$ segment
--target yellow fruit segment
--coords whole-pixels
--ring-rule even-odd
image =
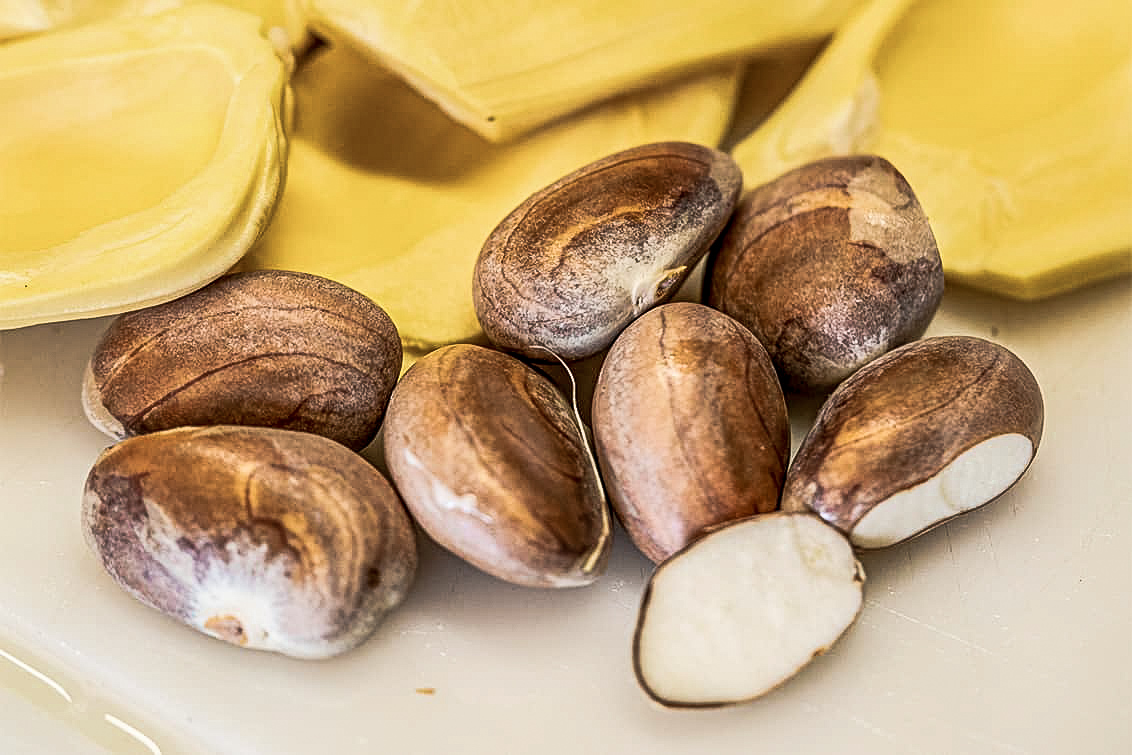
[[[418,0],[409,4],[400,0],[302,0],[309,24],[331,38],[351,41],[393,70],[456,119],[492,141],[504,141],[590,103],[679,74],[791,42],[829,34],[859,0],[807,0],[803,2],[772,2],[768,0],[563,0],[555,3],[544,0]]]
[[[0,154],[4,155],[3,181],[0,185],[0,215],[6,232],[0,238],[0,251],[10,263],[21,251],[28,264],[42,249],[64,243],[86,230],[147,209],[158,198],[166,198],[206,166],[214,153],[234,85],[222,61],[202,50],[176,50],[117,58],[94,59],[84,62],[78,76],[71,66],[49,66],[24,75],[0,79],[0,101],[8,103],[5,114],[12,122],[36,126],[0,131]],[[115,82],[118,91],[107,96],[98,89],[107,81]],[[45,222],[43,210],[51,206],[53,222]],[[188,130],[181,125],[199,119],[199,126]],[[174,133],[182,135],[177,141],[167,138]]]
[[[294,78],[297,120],[288,166],[287,188],[277,214],[262,241],[245,258],[242,267],[295,269],[335,279],[369,295],[391,315],[410,355],[445,344],[483,338],[472,305],[472,270],[481,246],[497,223],[527,196],[565,174],[601,156],[645,142],[678,139],[714,144],[723,136],[739,76],[734,67],[613,101],[506,145],[493,145],[457,124],[396,77],[373,66],[364,56],[341,45],[321,52],[306,62]]]
[[[299,11],[299,0],[0,0],[0,40],[62,27],[118,18],[136,17],[161,13],[183,5],[201,2],[215,2],[252,13],[261,17],[266,28],[280,27],[286,34],[292,47],[301,48],[306,44],[308,36]]]
[[[1034,300],[1132,270],[1132,4],[1119,0],[1094,0],[1070,6],[1049,0],[1021,4],[1002,0],[877,0],[849,21],[777,113],[732,151],[753,186],[808,160],[835,153],[873,152],[888,158],[906,175],[929,215],[949,279],[1014,297]]]
[[[199,5],[149,17],[94,24],[0,45],[0,112],[6,114],[0,140],[0,327],[6,328],[124,311],[179,296],[220,275],[246,251],[262,230],[279,194],[285,149],[280,110],[286,86],[285,66],[259,32],[259,18],[227,8]]]

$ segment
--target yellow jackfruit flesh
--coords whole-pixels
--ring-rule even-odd
[[[796,41],[821,37],[830,33],[859,0],[806,0],[802,2],[772,2],[768,0],[647,0],[481,0],[477,2],[457,0],[302,0],[309,25],[327,37],[348,41],[367,51],[458,120],[491,141],[504,141],[595,101],[716,63]]]
[[[0,40],[62,27],[118,18],[134,17],[162,13],[180,6],[209,0],[0,0]],[[299,0],[213,0],[218,3],[256,14],[263,20],[265,29],[277,28],[283,31],[291,48],[300,49],[310,41],[298,7]]]
[[[482,338],[471,297],[472,270],[482,244],[501,219],[530,194],[576,168],[606,154],[644,142],[677,139],[716,144],[724,133],[738,80],[738,68],[702,74],[668,86],[616,99],[506,145],[493,145],[453,121],[398,78],[375,67],[363,55],[343,46],[323,50],[303,63],[295,75],[296,129],[289,156],[287,186],[278,213],[262,240],[241,263],[241,267],[298,269],[335,279],[367,294],[385,308],[397,325],[409,357],[440,345]]]
[[[219,276],[244,254],[266,226],[281,189],[286,144],[280,113],[287,86],[284,64],[259,32],[259,18],[221,6],[193,5],[155,16],[81,26],[0,44],[0,110],[5,116],[0,135],[0,329],[114,313],[178,297]]]
[[[906,175],[929,215],[949,279],[1017,298],[1036,299],[1132,271],[1132,4],[1124,0],[1088,0],[1073,4],[1050,0],[1018,3],[1007,0],[877,0],[845,24],[797,88],[769,120],[732,150],[752,187],[806,161],[834,153],[873,152],[887,157]]]

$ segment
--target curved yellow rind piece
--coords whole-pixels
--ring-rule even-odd
[[[587,105],[619,93],[784,44],[828,35],[860,0],[809,0],[785,3],[766,0],[718,0],[695,3],[672,0],[561,0],[484,0],[476,3],[462,0],[302,0],[309,25],[328,37],[351,42],[391,69],[452,116],[489,140],[505,141]]]
[[[6,115],[0,143],[0,327],[6,328],[121,312],[178,297],[221,275],[246,252],[265,228],[281,191],[286,149],[281,110],[287,89],[285,66],[259,31],[259,18],[221,6],[196,5],[150,17],[93,24],[0,45],[0,110]]]
[[[1004,0],[876,0],[846,22],[795,91],[765,123],[732,151],[752,187],[807,161],[831,154],[873,152],[887,157],[906,175],[929,215],[949,279],[1019,299],[1042,298],[1132,270],[1132,5],[1120,0],[1090,0],[1085,7],[1046,0],[1022,5]]]
[[[203,2],[214,2],[256,14],[263,20],[265,32],[271,29],[280,29],[287,38],[289,47],[299,51],[311,42],[300,11],[299,0],[0,0],[0,40],[46,31],[57,28],[106,20],[158,14],[185,5]]]
[[[733,66],[658,89],[620,98],[506,145],[493,145],[451,120],[395,76],[374,67],[361,54],[343,46],[320,51],[295,73],[297,123],[288,166],[288,184],[277,215],[264,237],[240,265],[246,268],[279,268],[306,271],[340,281],[375,299],[396,323],[409,359],[440,345],[483,339],[472,305],[472,271],[481,246],[497,223],[527,196],[569,172],[604,155],[645,142],[678,139],[715,144],[724,132],[737,86],[738,70]]]

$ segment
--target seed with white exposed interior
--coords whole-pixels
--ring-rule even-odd
[[[634,643],[634,664],[639,684],[653,700],[670,707],[711,707],[742,702],[759,697],[792,677],[815,657],[829,648],[854,621],[862,605],[864,574],[844,536],[812,514],[775,512],[733,522],[713,531],[660,565],[650,580],[641,603]]]
[[[878,548],[898,543],[998,497],[1024,474],[1036,452],[1043,429],[1043,402],[1038,384],[1027,366],[1005,347],[971,336],[946,336],[915,341],[878,359],[844,382],[825,402],[788,472],[781,505],[787,510],[812,510],[846,533],[858,548]]]

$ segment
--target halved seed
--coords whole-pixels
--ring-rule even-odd
[[[717,529],[660,565],[647,586],[640,609],[634,643],[634,663],[639,684],[652,699],[669,707],[709,707],[743,702],[761,696],[792,677],[813,658],[828,649],[854,621],[862,605],[864,573],[845,537],[812,514],[778,512],[751,517]]]

